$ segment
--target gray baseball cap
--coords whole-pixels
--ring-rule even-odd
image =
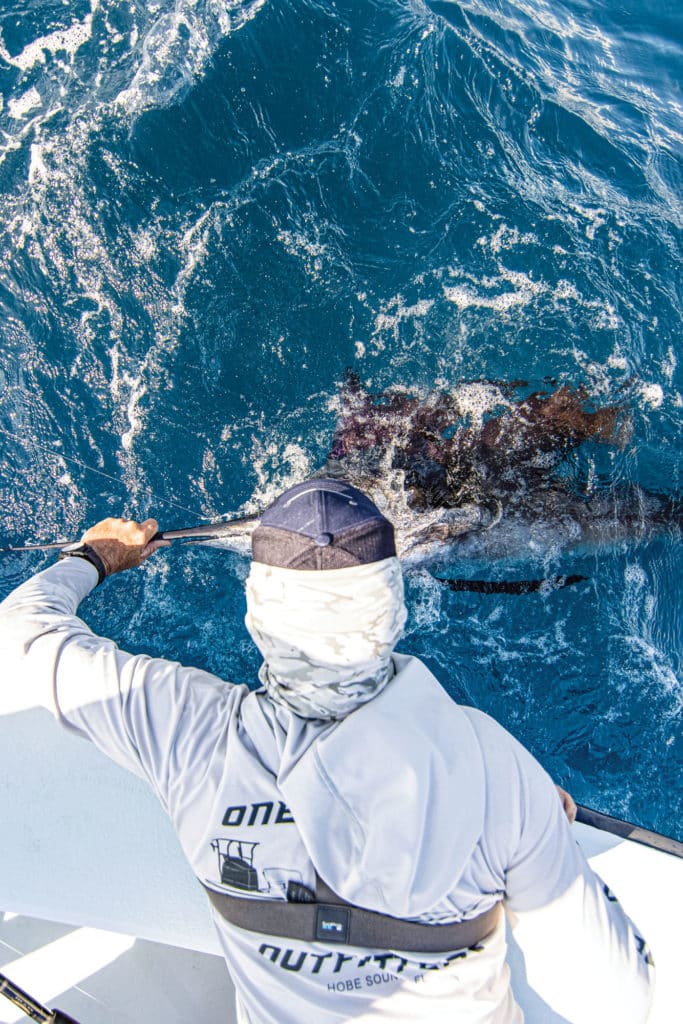
[[[252,552],[254,561],[284,568],[308,570],[337,569],[366,564],[396,555],[393,526],[365,494],[343,481],[320,478],[297,485],[284,492],[264,513],[252,536]]]

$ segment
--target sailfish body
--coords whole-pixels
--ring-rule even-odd
[[[566,387],[516,400],[512,397],[518,385],[466,384],[452,391],[417,395],[400,388],[372,396],[351,376],[340,393],[338,421],[327,462],[314,476],[341,478],[368,494],[395,526],[398,555],[407,563],[425,563],[452,558],[495,560],[513,557],[543,557],[550,552],[583,545],[605,545],[624,540],[642,539],[666,529],[681,529],[681,504],[679,498],[647,492],[635,484],[594,486],[589,493],[580,494],[561,470],[569,455],[588,441],[622,447],[631,429],[622,405],[591,408],[585,391]],[[259,521],[257,517],[207,528],[207,542],[248,554],[251,533]]]

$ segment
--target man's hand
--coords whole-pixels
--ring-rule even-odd
[[[559,786],[556,785],[556,789],[560,798],[564,811],[571,825],[575,820],[577,812],[577,807],[571,795]]]
[[[103,561],[108,575],[138,566],[159,548],[170,545],[169,541],[158,540],[152,542],[151,538],[158,532],[158,522],[154,519],[149,519],[141,523],[108,517],[86,531],[81,540],[90,545]]]

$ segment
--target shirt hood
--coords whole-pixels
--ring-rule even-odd
[[[279,750],[278,786],[293,815],[307,851],[320,876],[341,898],[372,910],[410,918],[426,913],[453,889],[482,833],[484,820],[484,768],[478,742],[466,715],[448,696],[431,673],[418,659],[394,654],[396,674],[383,692],[340,722],[318,727],[299,720],[300,737],[289,731]]]

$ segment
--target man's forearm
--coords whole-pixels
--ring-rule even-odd
[[[87,626],[76,614],[79,604],[98,583],[97,570],[84,559],[67,559],[52,566],[31,578],[14,590],[0,605],[0,661],[2,668],[0,687],[0,713],[8,713],[21,707],[41,705],[55,712],[53,691],[54,667],[61,648],[67,639],[80,635],[93,635]]]
[[[58,662],[65,645],[79,638],[89,645],[113,646],[111,642],[96,637],[76,614],[79,604],[98,582],[101,573],[86,557],[67,557],[22,584],[0,606],[0,655],[4,678],[0,684],[0,713],[41,704],[59,716],[58,700],[56,694]],[[87,530],[81,539],[94,550],[107,575],[137,567],[167,542],[151,539],[157,534],[158,524],[154,518],[139,522],[109,517]],[[85,671],[82,659],[75,665],[78,671]],[[16,697],[16,687],[21,687],[21,699]]]
[[[26,617],[27,624],[31,617],[37,615],[43,616],[51,614],[64,615],[73,615],[81,602],[92,590],[98,581],[97,571],[92,564],[83,559],[68,559],[54,564],[27,580],[13,591],[0,605],[0,628],[4,633],[5,624],[11,619],[16,624]]]

